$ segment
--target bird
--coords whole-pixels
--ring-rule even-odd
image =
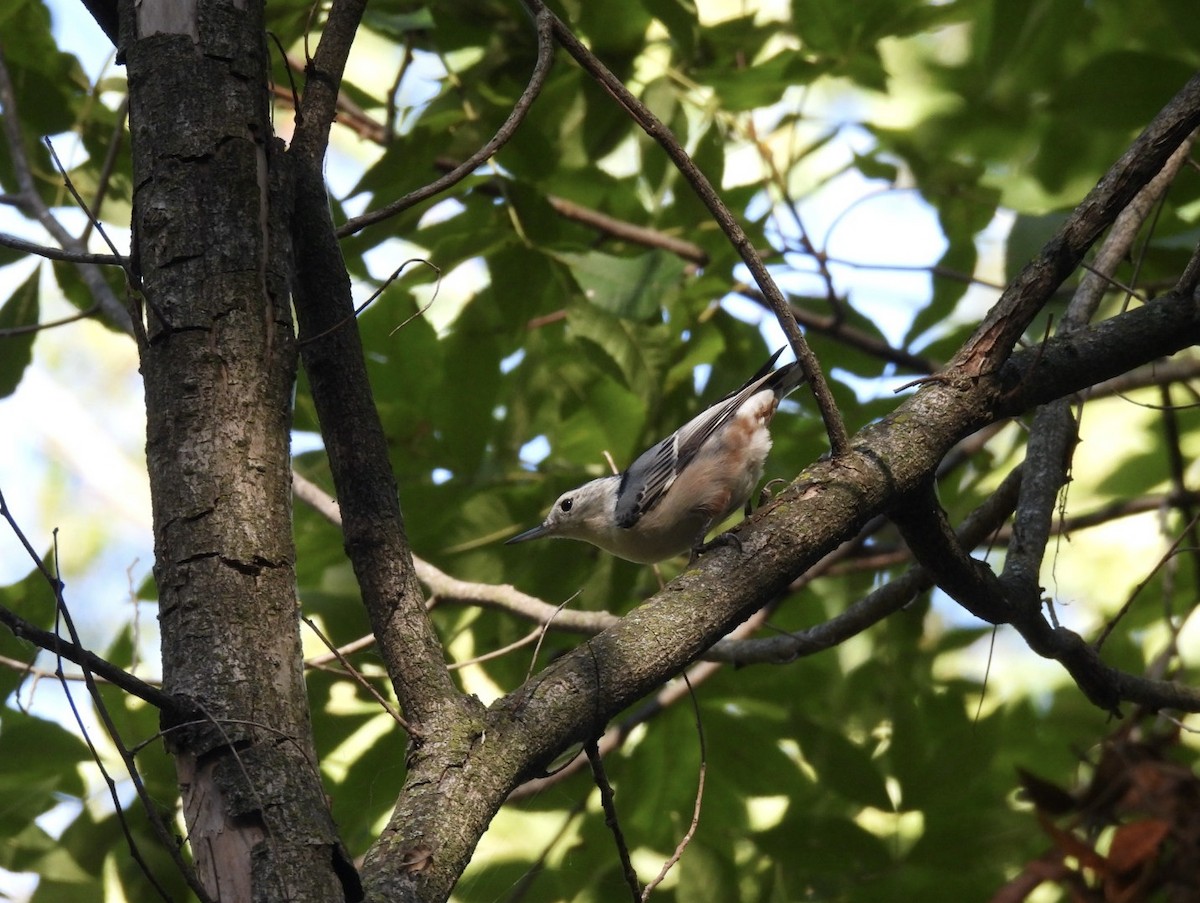
[[[701,551],[708,531],[746,503],[763,474],[765,461],[772,444],[768,428],[780,400],[806,380],[798,361],[772,369],[784,348],[780,348],[743,386],[712,405],[640,455],[624,472],[594,479],[559,496],[542,523],[505,541],[510,545],[543,537],[582,540],[622,559],[645,564],[656,563],[689,551],[693,561]]]

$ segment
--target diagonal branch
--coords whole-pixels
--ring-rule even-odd
[[[535,16],[550,14],[556,39],[572,56],[621,106],[645,132],[661,146],[729,239],[750,271],[773,311],[809,381],[835,456],[845,453],[848,439],[845,426],[816,357],[804,338],[785,298],[739,223],[710,182],[667,127],[579,40],[562,20],[548,11],[542,0],[523,0],[524,4]]]
[[[291,226],[294,274],[293,287],[302,358],[325,441],[344,522],[344,540],[380,650],[407,720],[426,738],[470,716],[471,702],[456,689],[425,607],[412,562],[383,429],[372,396],[345,263],[334,234],[323,175],[323,160],[346,59],[365,5],[364,0],[334,0],[315,57],[311,60],[295,138],[287,155],[294,178],[294,209]]]
[[[810,330],[830,335],[843,344],[918,373],[931,373],[938,369],[934,361],[902,348],[893,347],[880,337],[860,330],[845,322],[842,316],[816,314],[789,302],[791,312],[798,322]],[[732,289],[740,295],[769,309],[770,304],[761,292],[737,283]]]
[[[40,628],[5,607],[0,606],[0,621],[16,638],[26,640],[40,648],[54,653],[78,665],[97,676],[170,715],[183,715],[177,699],[158,688],[145,682],[87,649],[65,640],[54,633]]]
[[[925,567],[915,566],[849,606],[841,613],[821,624],[785,635],[741,641],[733,652],[735,664],[769,663],[793,660],[832,648],[872,626],[911,602],[916,596],[934,585],[934,576]],[[963,548],[975,548],[1005,520],[1015,507],[1023,473],[1019,467],[1009,473],[999,487],[973,512],[964,520],[957,534],[957,540]]]
[[[64,657],[81,665],[85,684],[96,714],[121,757],[156,837],[198,898],[207,903],[210,898],[183,857],[166,826],[140,775],[133,755],[122,741],[90,667],[92,661],[103,667],[103,676],[123,689],[157,705],[162,713],[169,716],[182,714],[182,706],[175,698],[143,682],[84,649],[63,594],[64,585],[56,569],[53,573],[33,548],[0,492],[0,517],[6,521],[43,579],[47,582],[55,600],[56,615],[67,627],[71,642],[63,641],[58,635],[37,628],[0,606],[0,619],[16,636],[31,639],[56,654],[56,674],[80,732],[98,767],[112,798],[118,820],[126,837],[132,856],[147,879],[165,900],[169,898],[143,857],[131,832],[113,780],[107,771],[76,706],[62,667]],[[55,532],[54,561],[60,560]],[[75,656],[67,656],[67,647]]]
[[[866,428],[856,436],[848,457],[814,463],[785,494],[737,528],[741,549],[718,549],[620,622],[556,661],[524,687],[492,706],[495,715],[511,714],[527,726],[537,724],[538,748],[544,739],[546,753],[584,740],[594,722],[606,719],[702,654],[709,645],[825,554],[894,502],[924,486],[953,442],[987,424],[1088,385],[1194,342],[1200,334],[1195,305],[1190,297],[1171,295],[1069,336],[1051,339],[1045,347],[1013,355],[999,383],[1013,386],[1006,394],[984,380],[967,393],[952,385],[930,383],[903,404],[893,416]],[[1039,619],[1024,619],[999,588],[995,574],[981,575],[959,545],[936,534],[933,546],[917,544],[919,558],[939,583],[978,615],[995,623],[1015,623],[1035,650],[1061,660],[1093,699],[1110,708],[1120,699],[1200,711],[1200,694],[1165,682],[1148,683],[1104,666],[1077,636],[1060,635]],[[938,558],[952,553],[959,557],[944,566]]]
[[[916,497],[957,442],[986,426],[1180,350],[1200,340],[1200,315],[1192,292],[1176,291],[1098,324],[1011,356],[999,372],[974,380],[927,382],[889,417],[869,425],[855,436],[846,454],[816,462],[791,487],[735,529],[739,542],[714,550],[645,603],[550,665],[487,709],[483,730],[464,759],[443,760],[437,773],[408,774],[406,792],[380,841],[366,857],[364,883],[372,899],[400,899],[414,884],[429,898],[448,895],[474,844],[503,800],[522,780],[543,773],[564,749],[598,735],[608,721],[696,660],[722,636],[786,590],[790,582],[892,507],[898,498]],[[1081,681],[1088,696],[1110,709],[1120,700],[1200,712],[1200,694],[1170,683],[1143,681],[1107,667],[1076,635],[1061,635],[1042,622],[1028,624],[1026,641],[1060,661]],[[415,875],[404,865],[434,837],[439,846],[429,865]],[[1013,608],[1001,594],[998,602],[979,609],[1005,623],[1014,621]],[[964,554],[962,591],[968,603],[981,580]],[[420,776],[439,784],[443,792],[420,799]],[[463,785],[470,786],[469,801],[454,802]],[[930,568],[940,583],[945,568]]]
[[[330,8],[316,53],[306,64],[306,82],[296,119],[296,125],[291,148],[293,153],[311,163],[319,163],[324,159],[331,126],[335,119],[341,81],[357,29],[366,5],[366,0],[333,0]]]
[[[122,267],[128,265],[129,261],[127,257],[108,254],[69,250],[42,245],[5,233],[0,233],[0,245],[48,259],[83,264],[108,265]]]
[[[946,370],[967,379],[996,371],[1010,354],[1015,344],[1064,279],[1078,266],[1088,248],[1146,184],[1165,167],[1166,161],[1200,124],[1200,74],[1195,75],[1164,108],[1067,219],[1053,238],[1010,284],[971,338],[964,344]]]

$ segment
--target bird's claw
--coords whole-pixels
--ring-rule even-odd
[[[706,543],[701,543],[692,548],[689,560],[689,567],[693,565],[699,557],[717,547],[730,546],[736,547],[739,553],[743,551],[741,540],[732,531],[727,531],[716,536],[710,541]]]
[[[751,500],[747,499],[744,508],[744,512],[745,516],[749,517],[755,509],[763,507],[773,496],[772,487],[778,484],[786,484],[787,480],[780,478],[776,478],[769,481],[760,489],[757,504],[752,505]]]
[[[772,489],[777,485],[787,485],[788,481],[782,478],[775,478],[764,485],[760,491],[758,507],[762,507],[773,497],[773,493]]]

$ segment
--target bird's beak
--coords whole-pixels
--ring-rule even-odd
[[[539,538],[550,534],[550,528],[544,523],[543,523],[513,537],[505,541],[505,544],[513,544]]]

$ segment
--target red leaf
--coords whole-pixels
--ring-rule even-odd
[[[1113,872],[1120,874],[1131,872],[1156,858],[1162,841],[1169,832],[1170,826],[1167,822],[1156,819],[1146,819],[1121,825],[1114,834],[1108,857],[1108,863]]]

